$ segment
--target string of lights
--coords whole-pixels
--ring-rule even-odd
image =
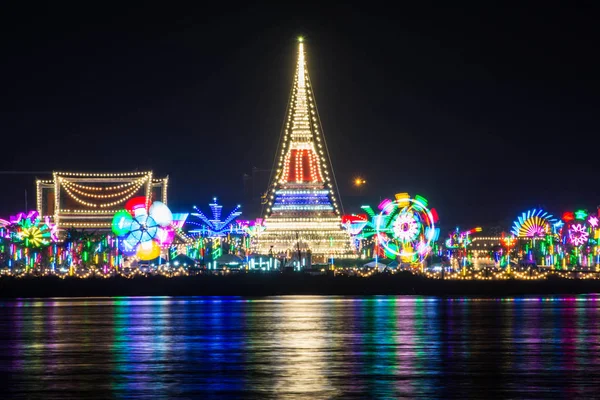
[[[352,255],[348,232],[342,229],[340,211],[330,177],[331,164],[324,150],[324,141],[312,91],[310,86],[303,39],[299,38],[298,57],[292,92],[279,153],[275,176],[267,197],[264,231],[257,235],[256,251],[263,254],[270,252],[294,252],[299,248],[310,249],[314,258],[325,259],[332,255]]]

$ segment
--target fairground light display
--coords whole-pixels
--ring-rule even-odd
[[[447,265],[445,279],[539,279],[553,274],[564,277],[595,278],[600,265],[599,239],[600,234],[598,213],[580,209],[564,212],[559,219],[544,210],[532,209],[520,214],[509,231],[495,237],[482,235],[479,227],[467,230],[455,229],[438,242],[437,214],[422,196],[402,193],[381,202],[376,212],[370,206],[363,206],[364,214],[342,216],[343,225],[353,237],[358,257],[361,253],[365,264],[370,257],[376,260],[394,260],[386,264],[399,270],[417,266],[425,267],[421,271],[431,277],[440,277],[441,265]],[[113,272],[123,273],[125,267],[137,268],[136,262],[167,263],[172,260],[187,260],[186,269],[195,265],[206,265],[208,270],[227,268],[244,268],[269,270],[276,265],[264,255],[252,252],[251,241],[265,231],[263,220],[235,220],[235,231],[217,237],[189,236],[183,229],[187,214],[173,214],[164,203],[139,197],[130,199],[123,210],[117,211],[113,217],[113,231],[109,233],[75,228],[65,230],[60,234],[50,217],[42,217],[34,211],[15,215],[6,220],[0,220],[0,263],[3,273],[25,274],[43,269],[48,273],[64,274],[87,277],[95,270],[108,276]],[[495,272],[487,270],[483,266],[496,267]],[[215,230],[201,230],[205,233],[217,234]]]
[[[11,217],[9,221],[4,220],[0,220],[0,234],[3,238],[1,248],[3,254],[8,254],[7,264],[10,268],[16,263],[20,262],[26,268],[33,268],[35,264],[42,261],[43,250],[47,248],[57,241],[57,226],[51,222],[49,217],[41,218],[36,211],[31,211],[26,214],[20,213]]]
[[[458,260],[463,268],[466,267],[469,257],[468,248],[472,243],[472,235],[482,231],[482,227],[476,227],[466,231],[461,231],[458,226],[454,231],[450,233],[449,238],[445,240],[445,245],[449,257],[453,257]]]
[[[238,219],[242,214],[241,205],[236,206],[222,219],[223,206],[219,204],[215,196],[209,206],[211,213],[210,218],[194,205],[194,211],[190,215],[195,218],[187,220],[188,234],[195,239],[199,252],[198,256],[212,269],[216,269],[220,263],[230,266],[238,266],[243,264],[243,260],[249,256],[249,250],[251,245],[250,232],[254,232],[255,222],[246,221]]]
[[[435,225],[438,219],[437,212],[433,209],[428,209],[428,201],[423,197],[419,195],[412,197],[407,193],[397,193],[394,200],[386,199],[378,205],[379,213],[375,212],[370,206],[362,206],[366,214],[345,217],[346,226],[350,228],[352,233],[357,240],[368,241],[363,246],[371,246],[372,250],[371,254],[374,258],[383,256],[389,259],[396,260],[406,263],[421,264],[432,251],[434,243],[438,238],[439,230]]]
[[[105,275],[130,269],[135,271],[166,262],[169,271],[181,259],[185,268],[211,265],[211,270],[236,264],[240,269],[258,265],[259,270],[271,270],[273,259],[283,257],[286,262],[297,256],[308,262],[297,264],[305,268],[325,261],[337,271],[334,260],[352,261],[354,269],[364,267],[370,259],[392,261],[387,265],[421,272],[437,278],[443,270],[447,279],[535,279],[550,276],[600,278],[600,224],[598,211],[575,208],[562,213],[558,218],[539,208],[528,210],[519,215],[507,232],[482,233],[478,228],[468,230],[454,229],[440,241],[437,213],[423,196],[401,193],[380,203],[377,210],[364,206],[361,214],[342,215],[342,207],[307,67],[304,41],[299,39],[295,76],[270,186],[264,197],[264,218],[251,221],[240,220],[240,207],[234,208],[226,218],[221,219],[221,207],[215,200],[210,205],[212,219],[196,208],[192,213],[173,214],[167,205],[168,177],[156,179],[151,171],[112,173],[54,172],[49,180],[37,180],[37,212],[25,211],[0,222],[0,273],[20,276],[31,273],[57,273],[85,277],[100,270]],[[367,183],[363,178],[356,178],[356,188]],[[184,223],[191,214],[190,224],[187,228]]]

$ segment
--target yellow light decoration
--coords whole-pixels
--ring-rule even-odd
[[[159,245],[153,240],[152,240],[139,244],[136,254],[140,260],[147,261],[155,259],[159,257],[161,253],[161,249]]]
[[[110,227],[110,220],[115,211],[134,195],[145,194],[148,199],[154,188],[160,188],[162,192],[162,202],[166,204],[167,194],[168,176],[164,178],[154,179],[151,170],[141,172],[117,173],[88,173],[66,172],[53,172],[53,180],[36,180],[37,190],[38,212],[42,215],[51,212],[53,221],[61,230],[67,227],[97,227],[101,228]],[[60,206],[65,196],[82,207],[72,206],[68,209]],[[54,196],[54,202],[48,204],[44,192]],[[107,223],[88,225],[87,219],[96,224],[107,219]],[[46,203],[52,208],[48,210],[44,208]]]
[[[70,185],[83,190],[94,191],[110,191],[117,190],[130,187],[130,186],[143,184],[148,179],[147,175],[143,177],[133,181],[128,182],[123,184],[112,186],[102,187],[104,186],[92,186],[82,185],[75,182],[70,181],[65,178],[61,178],[62,181]]]
[[[87,193],[82,190],[78,189],[78,187],[69,182],[63,181],[64,188],[69,188],[69,190],[83,196],[85,196],[97,199],[112,198],[126,196],[138,190],[145,182],[143,181],[132,186],[130,185],[124,190],[120,192],[107,194],[103,194]]]

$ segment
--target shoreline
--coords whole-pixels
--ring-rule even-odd
[[[174,277],[155,276],[126,278],[120,277],[79,279],[75,277],[59,278],[54,276],[17,278],[11,277],[0,277],[0,299],[67,297],[157,296],[242,296],[253,297],[291,295],[333,295],[356,296],[387,295],[458,296],[503,297],[531,295],[567,295],[600,293],[600,280],[554,278],[539,280],[513,280],[491,281],[467,280],[438,280],[410,274],[376,275],[369,277],[346,277],[274,274],[244,274],[224,276],[205,275]]]

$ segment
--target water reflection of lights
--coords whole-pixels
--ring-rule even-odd
[[[600,295],[580,296],[544,296],[489,298],[466,297],[444,298],[409,296],[337,297],[277,297],[253,299],[237,297],[141,298],[21,300],[4,302],[0,310],[0,371],[11,371],[3,376],[22,398],[43,396],[50,388],[68,397],[85,397],[92,394],[105,398],[171,397],[258,398],[445,398],[463,390],[465,397],[477,397],[484,389],[489,396],[506,398],[545,397],[553,393],[569,393],[579,398],[593,398],[596,390],[589,379],[598,373],[599,336],[598,311]]]
[[[274,380],[274,391],[276,395],[282,397],[302,394],[306,398],[316,398],[331,397],[339,395],[329,379],[330,370],[327,359],[324,355],[333,350],[329,347],[333,344],[328,338],[330,334],[324,327],[326,318],[325,313],[326,308],[322,306],[313,306],[307,307],[306,305],[318,301],[319,296],[312,297],[279,298],[276,317],[273,321],[272,329],[275,333],[273,337],[273,353],[276,354],[277,360],[274,367],[277,371],[272,371]]]

